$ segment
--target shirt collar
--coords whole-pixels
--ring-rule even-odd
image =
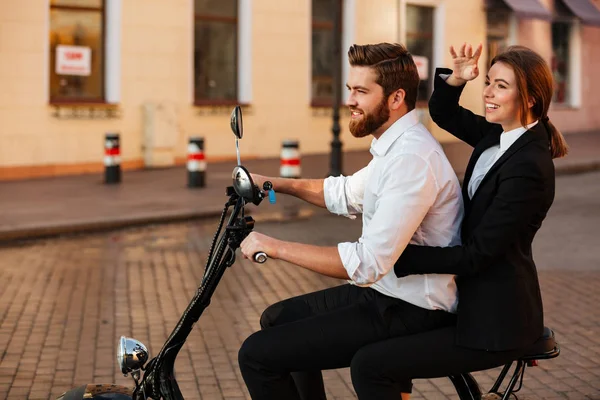
[[[521,127],[511,130],[507,132],[503,132],[500,136],[500,152],[504,152],[522,136],[526,131],[530,129],[538,123],[538,121],[534,121],[534,122],[530,124],[525,127]]]
[[[416,109],[413,109],[396,121],[377,139],[372,140],[370,151],[374,156],[384,156],[395,141],[400,137],[409,129],[419,123],[419,120]]]

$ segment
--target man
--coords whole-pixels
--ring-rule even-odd
[[[453,275],[415,275],[399,279],[391,272],[395,262],[409,243],[443,246],[459,244],[459,227],[463,211],[459,182],[440,145],[419,121],[415,109],[419,79],[415,63],[405,48],[397,44],[382,43],[376,45],[352,46],[348,53],[351,66],[347,86],[350,92],[347,104],[351,112],[350,130],[354,137],[373,136],[371,151],[373,159],[365,168],[348,177],[331,177],[324,180],[298,180],[253,176],[260,187],[265,179],[271,180],[276,191],[292,195],[341,215],[363,214],[363,233],[356,243],[341,243],[336,247],[323,247],[280,241],[253,231],[242,243],[241,250],[246,258],[261,250],[270,257],[284,260],[327,276],[350,280],[348,284],[292,298],[270,306],[261,317],[262,330],[251,335],[243,344],[239,353],[240,369],[253,399],[325,399],[321,370],[351,366],[353,355],[364,345],[393,337],[418,333],[453,324],[457,301],[456,287]],[[409,393],[411,387],[401,387],[398,392]]]

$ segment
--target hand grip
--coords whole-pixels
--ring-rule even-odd
[[[261,264],[266,262],[268,258],[267,254],[263,252],[258,252],[253,255],[254,262],[261,263]]]

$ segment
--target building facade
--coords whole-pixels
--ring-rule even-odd
[[[599,13],[595,0],[529,0],[522,2],[499,0],[113,0],[24,0],[0,2],[0,123],[0,180],[29,178],[102,171],[105,133],[120,133],[122,168],[133,169],[170,166],[185,163],[188,138],[204,136],[207,161],[234,159],[233,137],[229,129],[229,115],[235,103],[243,105],[245,136],[241,146],[244,157],[277,157],[284,139],[298,139],[302,153],[328,153],[331,140],[333,84],[333,23],[335,12],[341,13],[342,80],[344,86],[348,68],[345,53],[352,43],[400,42],[406,44],[417,62],[422,79],[417,112],[440,141],[455,140],[430,122],[426,108],[435,66],[450,66],[449,44],[484,43],[488,57],[510,44],[524,44],[541,53],[553,67],[558,86],[550,117],[564,133],[600,130],[600,113],[594,112],[598,101],[594,93],[599,81],[593,77],[593,68],[600,63],[600,31],[594,12]],[[469,84],[460,102],[478,113],[484,112],[481,97],[483,78]],[[342,106],[342,139],[344,150],[367,149],[371,140],[352,138],[347,129],[348,113]],[[580,11],[571,3],[584,3],[590,8]],[[528,3],[524,10],[514,4]]]

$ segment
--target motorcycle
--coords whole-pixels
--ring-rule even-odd
[[[184,400],[174,374],[175,359],[199,318],[210,303],[211,297],[226,269],[234,264],[236,258],[235,253],[244,239],[254,229],[254,221],[252,217],[244,215],[244,205],[251,203],[258,206],[267,196],[272,204],[276,201],[271,182],[265,182],[262,189],[255,185],[249,172],[240,162],[239,141],[243,135],[242,113],[240,107],[236,106],[231,115],[230,125],[235,137],[238,166],[234,167],[232,175],[232,186],[227,188],[226,193],[229,198],[225,205],[214,237],[210,248],[205,270],[201,284],[176,326],[155,358],[149,360],[149,352],[144,344],[132,338],[121,336],[117,352],[117,361],[122,373],[126,375],[130,374],[134,382],[134,388],[110,384],[88,384],[63,393],[57,400],[80,400],[84,399],[103,400]],[[508,400],[521,388],[526,367],[537,366],[538,360],[554,358],[560,354],[560,348],[551,329],[545,328],[543,336],[533,344],[525,356],[505,365],[495,383],[487,393],[483,393],[475,378],[469,372],[447,377],[452,381],[460,400],[488,400],[497,399]],[[516,366],[506,388],[501,389],[502,384],[514,362]],[[268,258],[265,253],[259,252],[253,255],[255,262],[264,263]],[[224,231],[223,225],[231,207],[233,207]]]
[[[117,351],[117,361],[121,371],[125,375],[130,374],[134,382],[134,388],[111,384],[88,384],[68,391],[59,396],[56,400],[79,400],[83,399],[106,400],[145,400],[149,399],[184,400],[173,371],[177,355],[205,309],[209,306],[211,298],[226,269],[235,263],[237,250],[244,239],[254,228],[254,218],[244,214],[244,206],[251,203],[257,206],[267,197],[271,203],[275,203],[275,193],[270,182],[264,182],[262,189],[255,185],[249,172],[240,162],[239,141],[243,136],[242,109],[237,105],[231,113],[230,125],[235,137],[238,164],[234,168],[232,174],[232,186],[226,188],[226,194],[229,198],[225,204],[210,248],[204,273],[200,286],[175,327],[156,357],[149,361],[149,352],[144,344],[132,338],[121,336]],[[257,252],[253,257],[255,262],[264,263],[268,257],[264,252]],[[227,224],[222,228],[229,213]]]

